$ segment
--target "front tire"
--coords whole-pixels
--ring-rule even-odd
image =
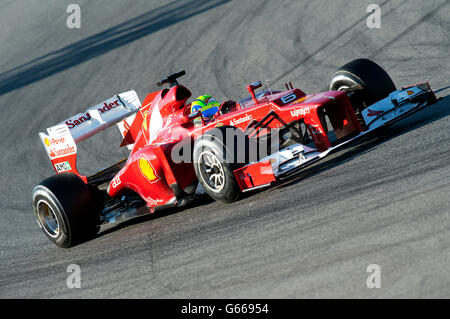
[[[213,199],[228,203],[236,201],[239,197],[240,193],[240,189],[234,175],[233,171],[242,166],[248,162],[248,157],[249,139],[242,131],[234,127],[228,126],[224,126],[210,130],[196,140],[194,145],[193,158],[195,172],[199,181],[206,191]],[[233,135],[227,135],[227,130],[234,134],[234,142],[229,144],[227,143]]]
[[[33,206],[38,224],[46,236],[53,242],[60,247],[67,248],[89,239],[95,236],[99,229],[99,214],[101,207],[96,190],[83,182],[79,177],[72,173],[62,173],[48,178],[35,187],[33,191]]]
[[[357,59],[346,64],[340,68],[332,75],[329,87],[330,91],[351,91],[353,87],[359,86],[359,95],[364,105],[365,106],[359,109],[360,112],[364,108],[380,100],[385,98],[392,92],[396,90],[396,87],[388,73],[380,66],[371,60],[365,59]]]

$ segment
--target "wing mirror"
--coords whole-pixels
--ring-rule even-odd
[[[247,86],[247,89],[250,94],[251,94],[252,100],[256,103],[258,103],[258,101],[255,96],[255,90],[261,87],[262,87],[262,85],[261,81],[257,81]]]

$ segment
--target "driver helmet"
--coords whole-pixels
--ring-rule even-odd
[[[196,112],[200,110],[202,112],[202,116],[205,120],[206,121],[210,121],[213,117],[219,110],[220,106],[220,103],[210,95],[204,95],[200,96],[191,103],[191,114]]]

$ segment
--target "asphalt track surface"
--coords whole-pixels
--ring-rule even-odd
[[[99,298],[103,297],[170,298],[333,298],[450,297],[450,88],[450,1],[392,0],[348,1],[236,1],[216,0],[144,1],[76,0],[81,7],[82,23],[80,30],[66,28],[66,6],[74,1],[10,1],[3,1],[0,13],[0,129],[1,178],[0,191],[0,298]],[[209,93],[221,100],[246,96],[245,85],[253,81],[271,79],[271,87],[281,89],[288,79],[308,93],[326,89],[330,75],[340,65],[359,57],[371,58],[385,67],[398,86],[429,80],[443,101],[356,147],[341,152],[284,186],[256,193],[231,205],[205,200],[189,208],[160,212],[102,232],[98,238],[68,250],[58,248],[46,238],[36,224],[31,207],[31,191],[36,184],[51,174],[52,169],[36,133],[119,92],[136,89],[142,101],[162,76],[183,69],[188,71],[182,82],[192,90],[194,96]],[[125,150],[116,151],[120,141],[116,129],[112,129],[80,145],[80,170],[91,172],[127,155]],[[379,3],[382,11],[382,29],[368,29],[366,9],[369,3]],[[66,268],[70,263],[81,266],[81,289],[68,289]],[[367,267],[370,263],[381,266],[381,289],[367,289]]]

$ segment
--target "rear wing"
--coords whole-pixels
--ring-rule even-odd
[[[82,141],[111,126],[116,124],[119,128],[123,137],[127,132],[141,106],[140,101],[135,91],[129,91],[124,93],[118,94],[103,102],[95,106],[88,109],[83,113],[79,113],[60,123],[47,129],[47,133],[39,133],[41,141],[51,161],[56,173],[68,172],[72,172],[78,175],[86,182],[87,178],[78,172],[76,166],[77,148],[76,143]]]

